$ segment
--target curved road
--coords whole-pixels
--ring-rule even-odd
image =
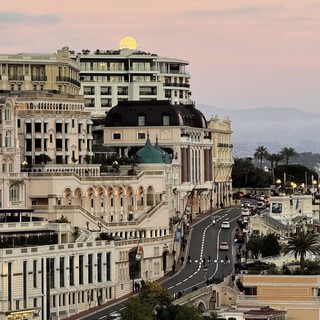
[[[190,264],[186,264],[186,259],[183,267],[173,276],[162,282],[162,286],[168,289],[172,295],[180,291],[186,293],[190,292],[195,286],[199,288],[205,286],[206,279],[221,279],[232,272],[234,264],[235,247],[234,242],[234,233],[241,210],[236,207],[232,207],[219,210],[192,226],[191,233],[188,240],[188,246],[186,252],[186,257],[190,254],[192,261]],[[116,304],[82,317],[79,319],[92,320],[97,319],[106,320],[109,314],[123,309],[126,301],[125,300]],[[229,251],[219,251],[219,245],[221,241],[227,241],[229,245]],[[221,229],[221,223],[226,220],[230,222],[230,229]],[[202,258],[206,258],[206,266],[203,268]],[[212,217],[215,217],[216,221],[215,224],[212,224]],[[211,263],[207,263],[209,255],[211,258]],[[226,262],[226,255],[228,259]]]
[[[186,255],[190,255],[192,262],[189,264],[184,264],[184,267],[174,276],[162,283],[172,294],[181,291],[186,293],[192,290],[195,286],[199,288],[204,286],[207,279],[220,279],[228,275],[232,272],[234,264],[234,255],[235,250],[233,232],[236,227],[240,212],[239,208],[226,208],[200,221],[192,227],[192,234],[189,241],[189,247]],[[221,241],[226,241],[229,245],[229,251],[219,251],[219,245]],[[230,222],[230,229],[221,229],[221,223],[226,220]],[[215,224],[212,224],[212,216],[216,219]],[[205,258],[205,269],[203,266],[203,258]],[[209,255],[211,258],[211,263],[208,262]]]

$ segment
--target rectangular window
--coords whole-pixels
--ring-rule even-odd
[[[74,256],[70,256],[69,259],[69,282],[70,286],[73,286],[74,284]]]
[[[121,139],[121,134],[119,133],[113,133],[113,140],[116,140]]]
[[[60,266],[59,272],[60,270],[60,287],[64,287],[65,285],[65,278],[64,274],[65,270],[65,259],[64,257],[60,257],[60,264],[59,268]]]
[[[27,280],[28,276],[27,261],[23,261],[23,308],[27,308]]]
[[[88,256],[88,283],[93,283],[93,256],[94,255],[90,254]]]
[[[62,123],[56,123],[56,133],[62,133]]]
[[[37,260],[33,260],[33,288],[37,288]]]
[[[138,139],[145,139],[145,133],[138,133]]]
[[[140,115],[139,117],[138,115],[138,126],[145,126],[145,116],[144,115]]]
[[[55,288],[55,258],[49,258],[49,268],[48,273],[50,278],[49,280],[50,284],[50,288]]]
[[[111,254],[112,253],[108,252],[106,254],[106,279],[107,281],[111,281]]]
[[[98,282],[102,282],[102,253],[98,253],[97,256],[97,280]]]
[[[118,87],[118,95],[128,95],[128,88],[126,87]]]
[[[81,255],[79,257],[79,284],[83,284],[84,282],[84,272],[83,274],[84,270],[84,257],[85,256]]]
[[[169,126],[170,124],[170,116],[168,115],[163,115],[162,119],[163,125],[164,126]]]

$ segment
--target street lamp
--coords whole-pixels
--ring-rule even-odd
[[[317,180],[313,180],[312,183],[312,199],[314,200],[315,199],[315,195],[316,191]]]
[[[280,194],[281,184],[282,183],[281,179],[277,179],[276,184],[277,184],[277,188]]]

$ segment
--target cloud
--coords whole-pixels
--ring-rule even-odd
[[[277,10],[278,11],[280,7],[278,6],[245,6],[243,7],[231,7],[226,9],[200,10],[198,10],[188,11],[184,14],[189,17],[216,17],[223,16],[221,17],[230,16],[240,16],[244,15],[251,14],[263,13],[267,11],[273,11]]]
[[[47,14],[33,15],[16,12],[12,12],[0,11],[0,25],[7,24],[21,25],[22,24],[35,24],[39,25],[39,24],[43,25],[50,24],[55,24],[61,21],[60,17],[56,15],[51,14]]]

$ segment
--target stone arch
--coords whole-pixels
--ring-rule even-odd
[[[143,247],[138,246],[131,249],[128,254],[129,266],[129,272],[130,278],[133,282],[136,278],[137,279],[141,278],[141,261],[143,257],[143,251],[141,252],[137,249]],[[137,259],[137,254],[138,250],[141,255],[139,259]]]
[[[199,301],[197,306],[198,310],[202,313],[204,313],[206,309],[205,303],[203,301]]]
[[[62,197],[62,205],[71,205],[72,203],[72,192],[70,187],[66,187],[63,192]]]
[[[103,220],[103,214],[105,211],[105,190],[103,186],[101,186],[96,188],[96,198],[97,212],[100,212],[101,217]]]
[[[163,251],[162,256],[162,268],[165,273],[166,271],[167,269],[168,271],[168,266],[169,262],[168,259],[169,255],[169,251],[168,250],[164,250],[166,251]]]
[[[155,205],[154,188],[151,186],[150,185],[147,189],[146,200],[146,205],[149,206],[153,206]]]
[[[134,195],[133,188],[130,186],[126,187],[125,187],[124,191],[125,203],[125,212],[127,212],[127,220],[129,221],[133,220],[134,202],[134,198],[133,193]]]
[[[137,201],[137,209],[143,210],[144,205],[145,201],[144,196],[144,188],[143,186],[139,186],[136,193]]]
[[[74,198],[73,200],[74,204],[78,205],[83,206],[82,200],[83,194],[83,193],[82,189],[78,187],[78,188],[75,189],[74,194]]]
[[[94,201],[95,197],[95,191],[93,187],[88,187],[85,194],[85,209],[90,212],[93,213],[95,209]]]

